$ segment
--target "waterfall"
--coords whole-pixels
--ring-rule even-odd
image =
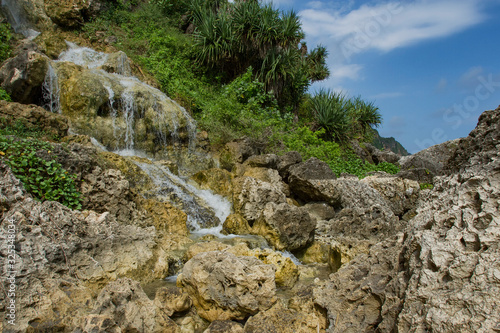
[[[8,21],[16,33],[20,33],[26,37],[32,39],[39,35],[40,33],[32,28],[30,23],[29,23],[25,9],[22,6],[19,0],[2,0],[1,3],[2,9],[6,16]]]
[[[194,148],[196,136],[196,123],[191,117],[186,110],[159,90],[142,82],[135,77],[131,76],[131,68],[125,53],[119,52],[108,54],[85,47],[80,47],[73,43],[67,42],[68,49],[62,53],[58,59],[52,62],[46,75],[43,90],[46,110],[65,113],[61,108],[60,101],[63,84],[58,76],[58,68],[66,62],[72,63],[82,67],[86,77],[92,77],[96,85],[107,92],[107,103],[103,105],[90,106],[100,108],[91,112],[94,118],[96,113],[101,117],[108,117],[112,121],[107,123],[101,121],[101,125],[95,122],[86,127],[83,134],[94,136],[110,149],[135,149],[138,135],[142,139],[147,136],[153,143],[148,146],[165,147],[187,139],[190,149]],[[113,138],[105,138],[99,135],[112,135],[105,134],[96,126],[104,126],[108,132],[112,127]],[[88,95],[89,100],[96,100],[95,96]],[[180,136],[181,130],[188,136]]]
[[[48,70],[46,74],[44,82],[42,86],[43,98],[46,102],[44,106],[48,111],[55,113],[61,113],[60,106],[60,91],[58,79],[57,75],[53,67],[50,63]]]
[[[175,205],[187,214],[187,225],[192,233],[208,233],[223,237],[221,233],[223,223],[227,217],[231,212],[231,203],[226,199],[207,190],[201,190],[189,184],[181,178],[175,175],[165,166],[151,161],[148,163],[131,160],[137,165],[149,176],[155,185],[155,189],[150,194],[161,200],[164,200]]]

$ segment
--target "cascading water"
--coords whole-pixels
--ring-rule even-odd
[[[98,121],[80,126],[88,129],[81,134],[87,134],[95,137],[110,149],[134,149],[136,141],[148,137],[154,141],[149,146],[163,147],[177,143],[181,140],[180,129],[187,133],[188,148],[193,148],[196,136],[196,124],[187,111],[159,90],[144,83],[131,75],[131,69],[127,56],[122,52],[107,54],[84,47],[79,47],[75,44],[67,42],[68,48],[50,67],[45,80],[44,87],[47,109],[53,112],[60,112],[64,106],[59,102],[63,93],[60,88],[62,84],[58,77],[58,68],[66,63],[71,63],[83,67],[87,79],[92,78],[94,84],[107,92],[107,103],[98,105],[90,105],[101,98],[88,94],[89,107],[95,107],[95,111],[82,110],[94,116],[107,114],[111,122],[102,121],[101,129],[96,127],[92,128]],[[104,131],[99,133],[102,129],[109,130],[112,125],[112,134],[105,138]],[[83,132],[76,125],[76,132]]]
[[[41,33],[33,29],[27,18],[26,12],[19,0],[2,0],[1,3],[2,9],[6,16],[8,21],[16,33],[19,33],[23,35],[27,38],[33,39]]]

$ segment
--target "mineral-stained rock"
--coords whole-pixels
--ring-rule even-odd
[[[191,297],[199,315],[209,321],[222,320],[243,319],[260,311],[268,309],[276,302],[275,275],[273,266],[264,264],[256,258],[236,256],[227,252],[205,252],[197,255],[187,262],[178,278],[177,282]]]
[[[284,183],[282,179],[277,170],[261,167],[246,167],[244,172],[242,176],[251,177],[271,184],[276,187],[279,191],[283,192],[286,196],[290,196],[290,190],[288,184]]]
[[[45,11],[52,21],[62,27],[67,28],[76,28],[82,26],[86,17],[89,17],[97,12],[101,9],[101,1],[97,0],[69,0],[64,1],[56,0],[45,0]]]
[[[220,155],[220,160],[221,168],[231,171],[234,166],[238,163],[242,163],[251,156],[259,153],[254,144],[252,144],[251,140],[247,138],[237,140],[233,141],[226,144],[223,150]]]
[[[189,260],[198,254],[206,252],[215,251],[221,251],[230,248],[230,245],[224,244],[217,241],[207,241],[209,242],[204,242],[196,243],[189,247],[188,251],[186,252],[186,256],[187,260]]]
[[[216,168],[211,168],[213,169],[204,170],[197,173],[192,177],[194,181],[198,183],[202,189],[209,189],[218,194],[224,196],[232,196],[232,176],[227,170]]]
[[[258,155],[250,156],[245,162],[245,164],[251,167],[260,168],[276,169],[277,168],[277,164],[279,159],[277,155],[273,154],[265,154],[263,155]]]
[[[262,235],[276,250],[285,250],[294,251],[305,247],[313,241],[316,223],[304,209],[284,203],[278,204],[271,202],[266,205],[261,216],[257,220],[252,227],[251,234]]]
[[[243,235],[250,234],[250,227],[247,221],[239,214],[230,214],[226,219],[223,224],[223,226],[222,233],[228,235],[228,234]]]
[[[239,213],[250,223],[252,223],[260,217],[264,208],[268,202],[273,202],[278,204],[287,202],[285,194],[269,183],[265,182],[249,177],[239,177],[233,181],[233,200],[235,212]]]
[[[323,195],[319,193],[315,183],[320,180],[332,180],[337,178],[329,166],[324,162],[315,158],[311,158],[308,160],[294,165],[289,168],[289,174],[288,179],[291,191],[305,201],[322,201]]]

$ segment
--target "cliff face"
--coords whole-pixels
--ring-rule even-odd
[[[408,152],[395,138],[391,137],[387,138],[381,137],[377,130],[373,128],[373,139],[372,144],[377,148],[381,150],[389,150],[393,152],[402,156],[406,156],[410,154]]]

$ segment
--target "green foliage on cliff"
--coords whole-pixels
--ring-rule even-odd
[[[298,150],[306,157],[315,156],[327,162],[337,174],[344,172],[364,176],[368,171],[385,170],[394,173],[398,168],[385,165],[368,165],[354,155],[348,146],[349,140],[368,137],[369,128],[380,124],[381,118],[377,108],[373,104],[364,102],[361,98],[344,98],[342,125],[327,115],[322,119],[314,106],[318,96],[310,96],[306,91],[311,82],[323,79],[328,76],[325,60],[327,55],[326,48],[320,47],[308,52],[299,22],[293,13],[282,13],[267,6],[259,5],[257,1],[235,1],[233,7],[223,0],[203,1],[191,1],[152,0],[132,11],[122,5],[113,6],[99,18],[85,25],[82,36],[91,39],[105,31],[118,39],[114,46],[122,50],[155,77],[164,92],[185,107],[197,121],[199,129],[208,131],[213,144],[218,145],[246,135],[266,146],[269,152],[283,153],[288,150]],[[212,22],[217,31],[210,31],[207,22]],[[190,24],[193,29],[191,34],[183,33]],[[288,26],[289,32],[281,31],[284,25]]]
[[[0,23],[0,63],[1,63],[10,57],[11,51],[10,41],[12,37],[10,27],[11,26],[7,23]]]
[[[14,127],[5,127],[0,130],[0,158],[9,166],[16,177],[21,180],[27,192],[31,193],[35,198],[41,201],[51,200],[52,201],[57,201],[73,209],[81,209],[81,193],[77,190],[76,179],[76,175],[70,174],[53,158],[50,158],[53,148],[51,144],[42,140],[33,138],[32,136],[40,137],[44,135],[42,132],[34,130],[23,130],[19,124]],[[13,134],[20,136],[24,135],[30,137],[21,139],[12,136]],[[49,156],[49,158],[44,158],[41,156]]]

